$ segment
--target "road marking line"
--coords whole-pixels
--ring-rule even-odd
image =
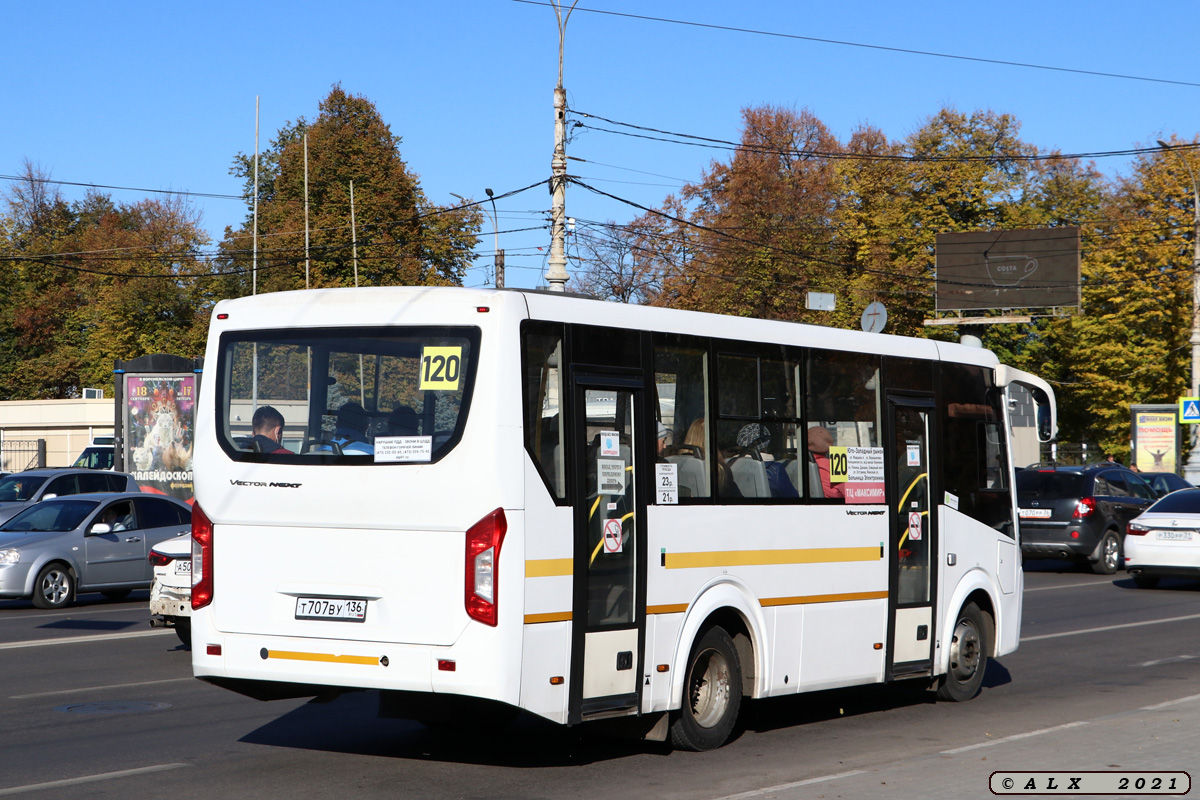
[[[116,689],[145,686],[186,681],[196,681],[194,677],[190,677],[137,682],[94,687],[59,690],[12,696],[8,699],[18,700],[69,694],[89,692],[98,692]]]
[[[1096,581],[1074,584],[1057,585],[1031,588],[1027,586],[1023,589],[1025,593],[1040,591],[1055,590],[1090,587],[1097,586],[1112,586],[1112,580],[1101,580]]]
[[[778,785],[721,797],[714,800],[740,800],[757,797],[767,794],[848,777],[865,774],[866,770],[857,770],[848,772],[814,778],[790,783]]]
[[[71,786],[125,777],[169,770],[189,766],[183,763],[172,763],[159,765],[68,779],[8,788],[0,789],[0,795],[9,795],[38,790]]]
[[[1060,731],[1081,726],[1088,725],[1089,721],[1076,721],[1070,723],[1029,732],[1022,733],[994,740],[979,743],[949,750],[941,751],[942,755],[952,755],[1014,741]]]
[[[1142,707],[1140,710],[1157,710],[1200,700],[1200,694],[1198,694],[1154,705]]]
[[[1087,634],[1136,627],[1191,620],[1200,619],[1200,614],[1193,614],[1184,616],[1139,622],[1114,625],[1108,626],[1027,637],[1021,637],[1020,643]]]
[[[19,649],[52,645],[71,644],[87,642],[116,640],[126,638],[135,638],[151,636],[159,636],[172,633],[171,629],[155,629],[155,630],[108,634],[101,634],[71,637],[63,637],[40,640],[31,640],[16,642],[0,643],[0,650]]]
[[[64,617],[76,617],[146,610],[145,606],[131,608],[127,606],[122,608],[111,608],[87,610],[78,610],[56,613],[32,613],[12,616],[0,614],[0,622],[5,622],[11,620],[38,619],[46,619]]]
[[[1161,659],[1130,665],[1132,667],[1148,667],[1172,663],[1178,663],[1199,658],[1200,656],[1194,655],[1182,655]]]

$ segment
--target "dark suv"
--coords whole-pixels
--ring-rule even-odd
[[[1109,465],[1085,466],[1034,467],[1019,471],[1016,478],[1022,551],[1025,558],[1069,558],[1088,564],[1097,574],[1113,574],[1120,565],[1127,522],[1150,506],[1156,496],[1149,484],[1130,470]]]

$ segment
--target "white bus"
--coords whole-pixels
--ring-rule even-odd
[[[962,701],[978,693],[988,659],[1017,649],[1023,587],[1011,465],[1037,461],[1038,443],[1055,431],[1053,392],[1043,380],[1001,365],[990,351],[955,344],[814,326],[608,303],[561,294],[448,288],[374,288],[278,293],[221,302],[214,311],[196,427],[192,642],[195,676],[261,700],[379,689],[383,715],[474,725],[518,709],[566,725],[623,717],[643,735],[695,750],[719,747],[732,731],[742,700],[905,679],[929,681],[943,698]]]

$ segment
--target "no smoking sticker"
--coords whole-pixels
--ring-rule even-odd
[[[623,551],[622,530],[621,520],[617,519],[609,519],[604,521],[603,540],[605,551],[609,553],[619,553]]]

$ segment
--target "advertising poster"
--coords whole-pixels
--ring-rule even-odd
[[[138,375],[126,374],[125,379],[125,467],[146,491],[170,495],[190,502],[193,496],[193,480],[192,463],[196,375]]]
[[[1173,410],[1152,412],[1142,411],[1134,411],[1134,436],[1135,450],[1133,462],[1144,472],[1177,472],[1176,433],[1176,416]]]

